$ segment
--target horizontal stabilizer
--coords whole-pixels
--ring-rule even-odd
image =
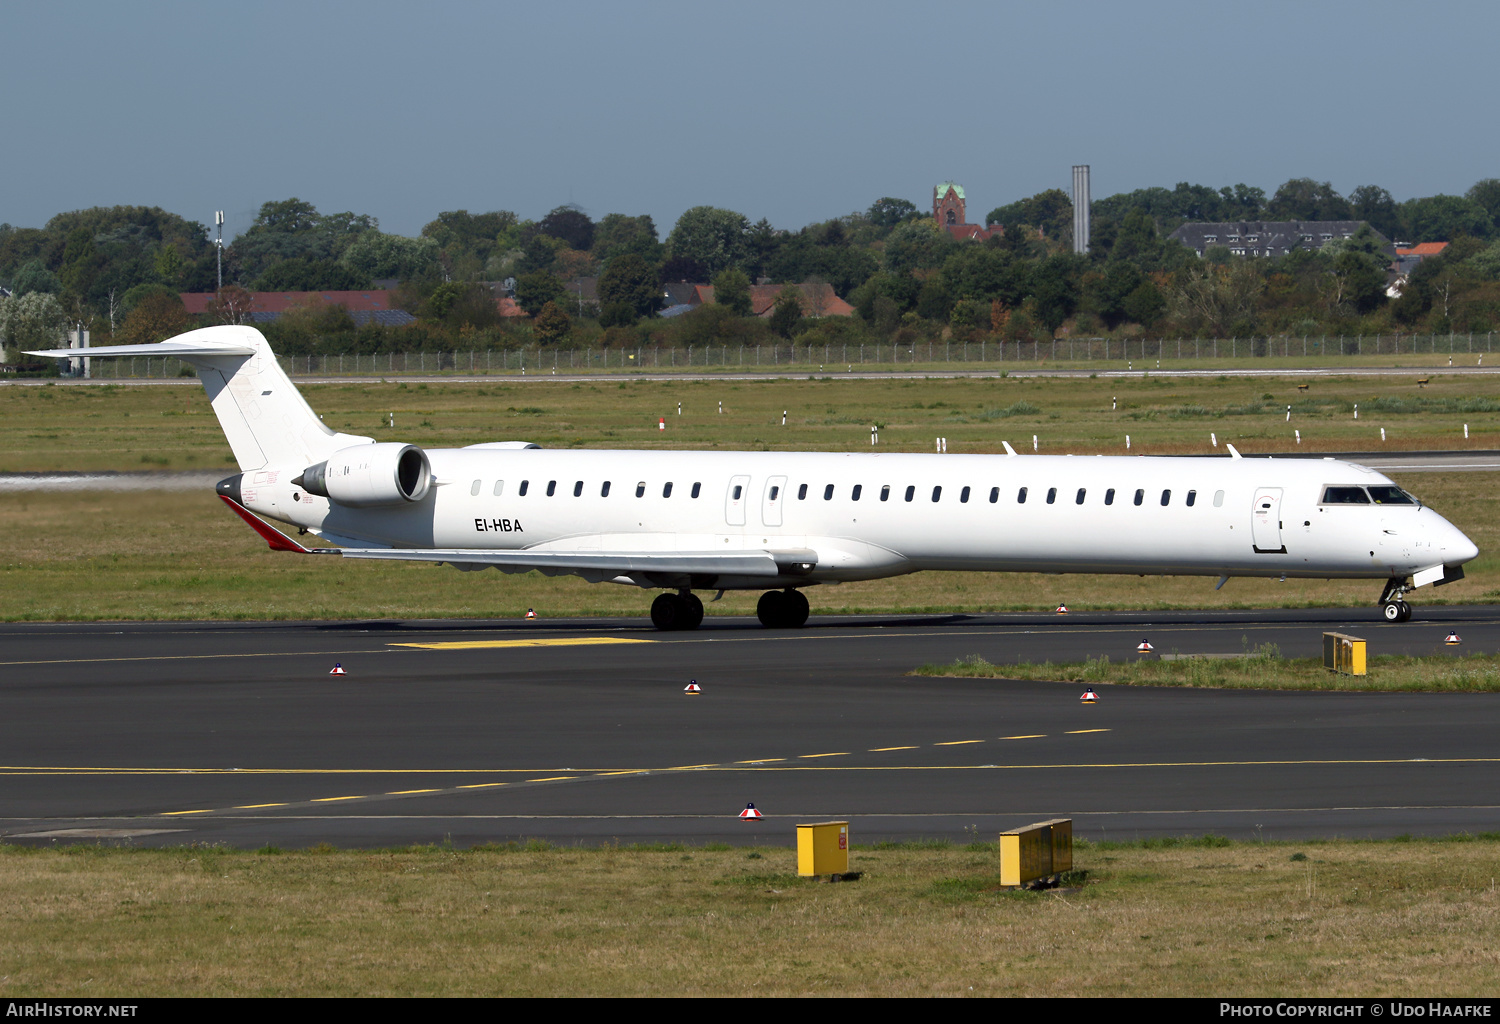
[[[203,340],[190,342],[171,340],[152,344],[128,345],[30,351],[25,354],[42,357],[75,359],[86,357],[143,357],[170,356],[179,358],[229,356],[249,356],[255,354],[255,349],[252,345],[238,341],[223,341],[215,342]]]

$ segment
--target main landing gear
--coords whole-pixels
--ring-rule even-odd
[[[701,600],[689,591],[684,590],[676,594],[668,593],[660,594],[652,603],[650,615],[653,623],[659,630],[667,631],[696,629],[701,623],[704,616],[704,609]]]
[[[1380,599],[1383,616],[1386,622],[1397,623],[1409,621],[1412,614],[1412,607],[1402,599],[1409,588],[1404,578],[1392,578],[1386,585]]]
[[[757,603],[757,615],[761,623],[768,628],[796,628],[805,624],[809,615],[809,604],[806,597],[794,588],[783,591],[769,591],[763,594]]]

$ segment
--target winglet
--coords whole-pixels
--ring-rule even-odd
[[[1002,444],[1007,454],[1007,457],[1014,457],[1018,454],[1007,441],[1002,441]]]
[[[227,496],[220,494],[220,498],[264,539],[272,550],[290,551],[298,553],[310,554],[314,552],[266,524],[244,507]]]
[[[1243,458],[1241,455],[1233,445],[1226,442],[1226,446],[1232,459],[1239,459]]]

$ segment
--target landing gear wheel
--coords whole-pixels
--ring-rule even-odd
[[[810,610],[806,597],[796,590],[770,591],[763,594],[757,605],[757,615],[761,623],[768,628],[798,628],[806,623]]]
[[[757,604],[757,616],[762,625],[768,628],[774,628],[782,625],[782,611],[784,604],[784,594],[779,591],[768,591],[762,595]]]
[[[1412,614],[1412,609],[1410,605],[1404,601],[1400,601],[1400,616],[1399,621],[1403,622],[1410,621]]]
[[[790,590],[784,593],[783,608],[786,615],[785,625],[794,628],[804,626],[810,614],[809,601],[800,591]]]
[[[687,630],[695,629],[700,626],[704,617],[704,608],[700,599],[692,593],[680,594],[679,599],[686,608],[687,616],[681,628]]]
[[[1412,613],[1412,607],[1404,601],[1388,601],[1382,609],[1385,620],[1392,623],[1405,622],[1410,620]]]

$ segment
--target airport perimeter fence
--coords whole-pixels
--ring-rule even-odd
[[[1480,359],[1493,350],[1494,332],[1483,334],[1410,334],[1342,336],[1280,336],[1241,338],[1141,339],[1063,338],[1044,341],[929,341],[912,344],[869,343],[857,344],[702,345],[685,347],[585,348],[532,347],[485,351],[438,351],[277,356],[282,368],[295,377],[396,377],[412,375],[450,375],[467,376],[605,372],[714,371],[828,372],[909,368],[911,372],[964,368],[1096,363],[1107,369],[1147,368],[1163,359],[1174,362],[1307,359],[1384,356],[1471,356]],[[190,366],[171,356],[91,360],[90,376],[97,379],[162,379],[194,375]]]

